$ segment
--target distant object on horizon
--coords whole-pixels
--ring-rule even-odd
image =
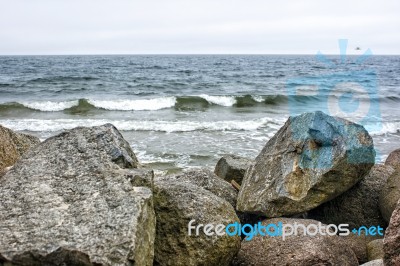
[[[355,50],[357,50],[357,51],[362,49],[360,47],[356,47]]]

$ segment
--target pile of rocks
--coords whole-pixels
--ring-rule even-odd
[[[372,139],[363,127],[343,119],[332,117],[320,112],[313,112],[290,118],[254,160],[231,155],[224,156],[217,164],[214,172],[206,169],[192,169],[172,176],[154,177],[153,171],[142,167],[129,145],[115,127],[110,124],[98,127],[73,129],[51,138],[37,145],[37,139],[26,137],[33,141],[22,150],[17,149],[20,142],[11,137],[0,143],[0,160],[7,167],[13,165],[12,169],[0,177],[0,265],[357,265],[368,261],[369,265],[400,265],[400,212],[399,191],[400,151],[396,151],[389,156],[385,165],[374,165],[375,153]],[[329,234],[306,235],[303,230],[296,236],[292,235],[285,238],[256,235],[243,239],[237,234],[207,234],[206,224],[224,224],[255,223],[261,226],[276,224],[300,224],[307,227],[348,224],[350,229],[365,226],[387,227],[385,236],[357,235],[342,236],[334,232]],[[12,145],[18,154],[13,161],[8,160]],[[3,132],[13,132],[0,127],[0,139],[4,138]],[[253,232],[245,231],[247,237]]]

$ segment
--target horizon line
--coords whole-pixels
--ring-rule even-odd
[[[205,55],[203,56],[211,55],[209,56],[216,55],[256,55],[254,56],[275,55],[290,56],[297,55],[314,56],[318,53],[309,54],[311,53],[69,53],[61,54],[55,53],[53,54],[0,54],[1,57],[8,56],[142,56],[140,55],[147,56],[155,56],[174,55],[178,56],[180,55],[184,56],[188,56]],[[384,54],[371,54],[374,56],[400,56],[400,54]],[[332,53],[323,53],[324,55],[329,56],[340,56],[339,52],[334,54]],[[360,56],[364,53],[354,54],[356,53],[350,53],[345,56]]]

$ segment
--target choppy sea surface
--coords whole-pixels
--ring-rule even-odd
[[[212,167],[223,154],[235,154],[252,158],[258,154],[265,144],[284,123],[289,116],[309,111],[319,110],[364,124],[373,137],[377,152],[377,161],[382,161],[392,149],[400,148],[400,56],[374,56],[360,63],[355,55],[344,59],[337,56],[328,57],[330,63],[319,62],[314,55],[111,55],[107,56],[0,56],[0,124],[15,130],[32,134],[44,139],[76,126],[93,126],[108,123],[114,124],[131,144],[140,162],[161,172],[176,171],[183,168],[201,166]]]

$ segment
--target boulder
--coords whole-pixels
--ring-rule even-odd
[[[385,165],[388,165],[393,167],[394,168],[400,168],[400,149],[397,149],[390,153],[388,157],[385,162]]]
[[[368,257],[368,253],[367,244],[372,241],[379,239],[382,239],[382,236],[375,236],[362,234],[360,235],[354,234],[350,234],[346,236],[342,236],[340,237],[345,239],[347,245],[352,249],[356,256],[360,264],[369,261]]]
[[[389,225],[386,230],[383,244],[384,254],[384,264],[390,266],[396,266],[400,265],[400,199],[391,217]]]
[[[384,266],[383,260],[382,259],[378,259],[376,260],[370,261],[361,265],[362,266]]]
[[[297,235],[286,236],[285,240],[280,236],[262,236],[258,235],[249,241],[243,240],[240,250],[232,265],[251,265],[255,266],[272,265],[310,266],[319,265],[358,265],[356,256],[350,247],[346,243],[344,239],[336,235],[331,236],[318,234],[314,236],[305,236],[303,229],[300,228]],[[292,224],[296,223],[308,226],[311,224],[316,225],[320,222],[314,220],[283,218],[275,218],[261,222],[265,226],[272,224],[278,225],[280,221],[284,224]],[[267,231],[275,232],[272,227]]]
[[[388,223],[397,203],[400,198],[400,169],[396,169],[396,171],[388,178],[386,183],[383,187],[380,194],[379,201],[380,210],[383,217]]]
[[[188,182],[205,189],[209,191],[219,197],[223,198],[228,202],[235,208],[236,206],[236,200],[238,192],[232,185],[216,175],[216,174],[209,170],[204,168],[194,169],[187,170],[180,174],[170,177],[182,182]]]
[[[383,259],[384,255],[383,248],[383,239],[379,239],[371,241],[367,244],[368,260],[369,261],[371,261],[379,259]]]
[[[334,199],[321,205],[315,209],[309,211],[308,218],[317,220],[327,224],[348,224],[353,228],[357,228],[363,226],[380,226],[386,229],[387,223],[383,218],[380,211],[379,203],[379,199],[381,191],[385,185],[388,178],[394,171],[392,167],[384,165],[375,165],[367,175],[363,179],[350,189]]]
[[[138,165],[137,160],[129,145],[115,127],[108,125],[90,128],[77,128],[48,139],[26,153],[0,181],[0,264],[35,265],[152,265],[154,255],[155,217],[151,187],[139,186],[134,185],[152,183],[152,174],[144,170],[129,169]],[[137,177],[142,173],[144,177]]]
[[[244,178],[238,195],[237,208],[240,211],[263,214],[268,217],[276,217],[301,213],[312,209],[338,196],[353,186],[365,176],[374,164],[375,158],[375,152],[372,139],[364,127],[341,118],[329,116],[321,112],[312,112],[289,118],[285,124],[268,142],[256,159],[254,164],[249,167]]]
[[[29,135],[15,132],[7,128],[0,125],[0,177],[2,172],[6,172],[6,168],[11,166],[15,164],[15,163],[26,151],[40,143],[40,140],[36,137]]]
[[[205,168],[201,168],[199,169],[195,169],[187,170],[180,174],[173,176],[166,176],[161,179],[173,179],[178,180],[181,182],[188,182],[205,189],[209,191],[219,197],[223,198],[228,202],[236,209],[236,201],[238,192],[232,185],[221,178],[211,171]],[[256,223],[266,218],[253,214],[240,212],[236,212],[239,219],[242,224],[249,223]]]
[[[247,169],[253,162],[253,160],[246,158],[234,155],[225,155],[218,161],[214,171],[216,175],[230,183],[232,179],[240,185]]]
[[[218,224],[228,225],[239,221],[233,208],[230,203],[203,188],[187,182],[182,182],[179,180],[156,180],[154,198],[157,223],[156,229],[155,254],[154,265],[229,265],[231,261],[240,248],[240,236],[216,235],[206,235],[202,229],[198,231],[200,235],[196,235],[196,229],[193,229],[190,234],[188,226],[191,221],[193,226],[209,224],[215,226]]]

